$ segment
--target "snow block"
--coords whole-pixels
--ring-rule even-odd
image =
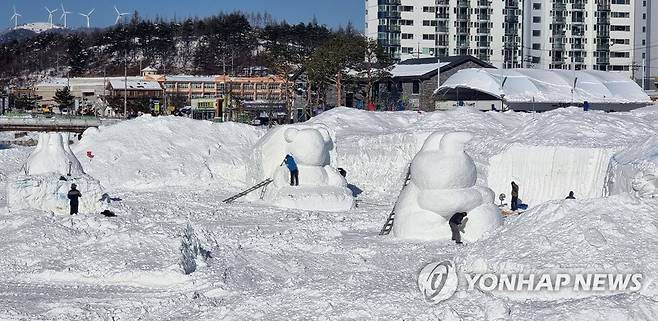
[[[268,178],[272,178],[273,182],[266,188],[263,194],[263,201],[276,206],[312,210],[335,211],[343,211],[351,209],[355,202],[351,191],[347,186],[347,182],[337,169],[331,166],[331,151],[334,147],[330,132],[322,126],[295,125],[297,126],[281,126],[271,130],[255,145],[254,152],[247,172],[251,183],[255,184]],[[281,162],[288,153],[295,158],[299,172],[299,186],[290,186],[290,174],[286,166]]]
[[[12,177],[7,184],[7,197],[8,207],[14,209],[21,209],[32,208],[52,212],[56,214],[69,214],[69,200],[67,197],[68,192],[72,183],[75,183],[82,196],[79,200],[79,212],[83,214],[90,213],[100,212],[105,204],[101,200],[103,192],[100,183],[89,176],[84,174],[72,177],[68,177],[67,180],[60,180],[62,176],[56,173],[30,176],[24,175],[20,175]]]
[[[464,151],[464,145],[473,138],[468,132],[453,132],[445,134],[436,131],[428,137],[423,146],[411,163],[411,180],[400,195],[395,209],[396,217],[391,233],[397,238],[428,240],[450,240],[451,234],[448,219],[457,212],[468,212],[468,221],[464,227],[463,238],[468,241],[478,240],[488,231],[503,224],[499,209],[494,205],[494,193],[488,187],[476,186],[477,173],[474,161]]]

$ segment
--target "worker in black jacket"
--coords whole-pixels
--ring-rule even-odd
[[[70,201],[70,215],[78,214],[78,207],[79,203],[78,199],[82,196],[79,190],[77,190],[77,186],[76,184],[72,184],[71,186],[71,190],[69,191],[67,196]]]
[[[463,223],[463,219],[467,216],[467,212],[459,212],[455,214],[450,218],[449,223],[451,229],[452,235],[452,240],[456,241],[456,244],[462,244],[459,226]]]

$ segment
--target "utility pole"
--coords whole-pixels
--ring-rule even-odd
[[[643,58],[642,63],[642,89],[645,90],[646,90],[646,58]]]

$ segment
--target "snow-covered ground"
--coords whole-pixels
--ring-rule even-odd
[[[467,108],[435,113],[376,113],[340,108],[325,113],[309,121],[329,128],[336,148],[331,153],[332,166],[346,169],[348,182],[364,192],[357,197],[358,207],[341,213],[278,208],[259,202],[221,203],[223,199],[247,187],[248,169],[254,146],[266,131],[233,123],[219,124],[172,117],[143,117],[88,132],[72,148],[87,174],[99,180],[105,189],[121,201],[113,209],[118,217],[108,218],[92,212],[72,217],[26,209],[16,210],[6,208],[6,188],[0,188],[0,320],[406,320],[658,320],[658,255],[658,199],[650,192],[658,174],[658,110],[650,108],[628,113],[583,112],[577,109],[563,109],[540,114],[484,113]],[[377,235],[395,202],[409,163],[430,133],[434,132],[469,131],[475,136],[465,147],[477,166],[478,185],[489,186],[497,194],[509,194],[509,182],[514,179],[520,186],[520,198],[532,206],[520,216],[506,218],[504,224],[477,242],[459,247],[448,241],[424,242],[399,240]],[[434,306],[425,302],[415,283],[418,272],[429,262],[452,259],[461,272],[575,271],[644,273],[643,288],[637,293],[493,293],[460,289],[451,299]],[[2,186],[18,172],[34,148],[0,149],[0,182]],[[562,200],[571,189],[578,200]]]

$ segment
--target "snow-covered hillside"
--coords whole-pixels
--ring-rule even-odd
[[[71,146],[86,173],[98,180],[116,201],[112,208],[117,218],[87,212],[71,217],[30,209],[6,208],[6,183],[18,173],[34,148],[20,147],[0,149],[0,320],[460,320],[469,321],[492,320],[526,321],[547,320],[658,320],[658,260],[658,198],[655,193],[658,162],[658,107],[626,113],[584,112],[573,107],[539,114],[481,112],[467,108],[435,113],[395,112],[371,112],[339,108],[323,113],[305,125],[328,127],[334,146],[330,159],[333,167],[345,168],[351,188],[362,191],[353,210],[334,212],[276,208],[257,200],[225,204],[220,201],[252,185],[251,161],[257,144],[267,130],[234,123],[219,124],[176,117],[142,117],[84,133],[82,140]],[[395,202],[409,163],[433,132],[468,131],[474,136],[464,149],[476,165],[478,184],[509,195],[509,181],[514,180],[520,184],[520,198],[531,206],[519,216],[507,217],[479,240],[460,247],[449,241],[419,242],[378,235]],[[453,297],[437,305],[428,305],[415,285],[418,272],[429,262],[453,260],[461,273],[479,272],[596,273],[642,273],[642,289],[635,293],[469,291],[461,285]],[[563,200],[572,189],[578,200]],[[278,165],[280,155],[270,162]]]

